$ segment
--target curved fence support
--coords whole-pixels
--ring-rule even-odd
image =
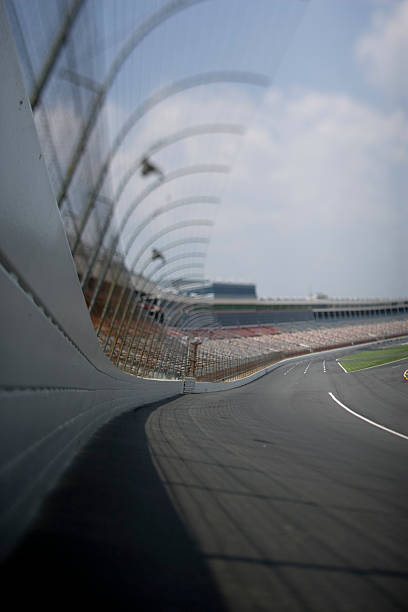
[[[43,67],[30,99],[32,110],[34,111],[40,100],[41,96],[60,54],[61,50],[65,43],[69,34],[70,30],[73,26],[78,15],[83,5],[86,0],[73,0],[67,11],[64,19],[50,50],[49,50],[47,59]]]
[[[229,167],[224,165],[216,164],[203,164],[185,168],[179,169],[167,175],[164,179],[160,178],[152,183],[141,192],[129,206],[123,216],[110,246],[106,267],[105,276],[115,254],[123,232],[130,219],[136,210],[145,199],[157,189],[163,185],[180,178],[202,173],[229,173]],[[83,288],[85,287],[92,272],[93,267],[99,254],[103,240],[103,236],[98,242],[81,282]],[[113,218],[109,216],[109,223],[103,231],[106,233],[109,229],[109,225]]]
[[[193,5],[207,0],[173,0],[157,11],[142,24],[139,27],[129,38],[123,46],[110,67],[108,74],[103,84],[100,88],[87,118],[83,131],[74,151],[65,176],[63,184],[57,198],[58,205],[60,208],[77,169],[78,165],[85,150],[90,136],[106,97],[106,95],[123,65],[129,56],[147,35],[166,20],[180,11]]]
[[[73,247],[73,253],[77,249],[97,198],[103,186],[112,162],[126,138],[140,119],[161,102],[177,94],[198,87],[213,84],[247,84],[260,87],[267,87],[269,79],[263,75],[239,71],[222,71],[220,72],[212,72],[194,75],[168,85],[158,90],[136,108],[122,126],[114,141],[98,175],[80,224],[79,231]],[[64,187],[58,198],[59,203],[65,197],[68,187]],[[88,135],[81,146],[85,149]]]
[[[152,145],[130,166],[120,182],[113,198],[113,208],[117,205],[121,197],[123,192],[130,181],[135,174],[141,167],[144,161],[149,158],[154,154],[169,146],[188,138],[199,135],[220,134],[228,134],[241,135],[245,132],[242,126],[231,124],[205,124],[184,129],[159,140]]]
[[[104,224],[100,232],[94,249],[89,260],[87,269],[83,278],[83,285],[86,285],[87,281],[111,226],[115,210],[125,189],[135,174],[143,167],[143,163],[152,155],[171,145],[188,138],[201,135],[218,134],[242,135],[244,132],[244,127],[234,124],[203,124],[186,128],[159,140],[154,143],[146,150],[144,154],[138,157],[123,176],[111,201],[108,202],[109,208]],[[173,172],[167,180],[165,176],[161,176],[161,180],[154,183],[155,187],[160,187],[160,184],[172,179]],[[74,246],[74,254],[77,247],[78,246]]]

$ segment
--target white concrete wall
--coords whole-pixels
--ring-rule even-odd
[[[77,451],[102,424],[120,412],[182,393],[183,384],[178,381],[155,381],[141,380],[121,372],[106,358],[100,348],[90,320],[43,159],[3,4],[0,0],[0,180],[1,190],[0,221],[0,322],[1,346],[0,379],[0,558],[11,549],[38,508],[42,499]]]

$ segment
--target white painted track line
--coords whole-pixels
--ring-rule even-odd
[[[373,421],[370,420],[355,412],[346,406],[335,397],[332,392],[329,392],[330,397],[340,406],[347,411],[356,417],[376,427],[394,435],[402,438],[408,440],[408,436],[390,429]]]
[[[335,361],[338,363],[338,364],[347,375],[348,373],[338,360]]]
[[[308,366],[307,364],[305,371],[304,369],[304,374],[306,374],[312,362],[310,360],[308,364]]]

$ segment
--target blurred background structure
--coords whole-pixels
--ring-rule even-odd
[[[228,175],[253,118],[248,110],[260,104],[307,3],[303,0],[260,0],[255,3],[220,0],[158,0],[154,2],[70,0],[6,0],[5,4],[16,45],[40,143],[89,313],[103,351],[122,370],[143,377],[184,379],[198,374],[202,379],[221,380],[243,376],[287,354],[404,332],[407,301],[344,302],[288,300],[257,301],[255,285],[242,285],[229,292],[228,284],[206,282],[204,271],[206,253]],[[297,341],[300,328],[313,335],[303,343]],[[317,341],[314,330],[323,326],[327,328]],[[388,327],[388,318],[402,320],[395,326]],[[368,328],[354,325],[368,318]],[[330,332],[337,322],[341,331]],[[260,336],[265,342],[249,340]]]

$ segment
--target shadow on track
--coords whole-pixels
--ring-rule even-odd
[[[46,500],[38,517],[15,552],[2,567],[3,595],[8,591],[15,607],[20,603],[39,604],[42,609],[92,605],[92,609],[102,605],[103,609],[178,610],[224,610],[222,602],[203,559],[173,508],[150,457],[145,427],[148,418],[165,400],[122,415],[101,428],[79,455]]]

